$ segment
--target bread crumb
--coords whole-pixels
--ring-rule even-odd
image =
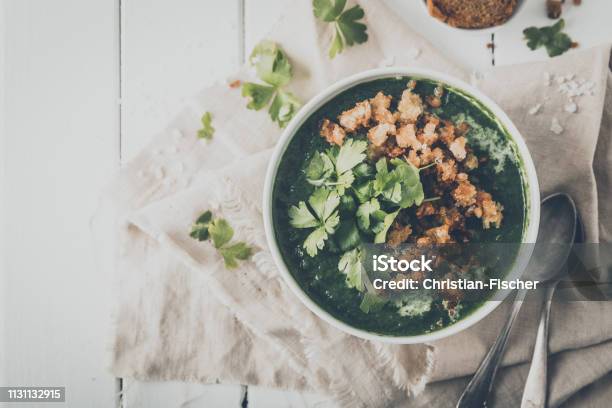
[[[552,120],[550,130],[554,133],[558,135],[562,133],[564,130],[564,129],[561,125],[557,117],[553,117]]]

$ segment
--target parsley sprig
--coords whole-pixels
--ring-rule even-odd
[[[340,220],[337,209],[340,203],[340,199],[337,192],[328,190],[323,188],[319,188],[312,194],[308,200],[309,208],[304,201],[300,201],[298,206],[292,206],[289,211],[290,223],[294,228],[302,229],[307,228],[315,228],[307,237],[303,245],[309,256],[313,257],[317,255],[318,251],[324,248],[325,242],[328,239],[329,235],[334,233]]]
[[[345,190],[351,186],[355,179],[352,169],[364,161],[366,157],[367,142],[348,139],[341,147],[335,146],[326,151],[315,154],[309,163],[306,169],[306,176],[309,183],[315,186],[323,186],[337,189],[339,195],[344,195]]]
[[[307,182],[316,187],[309,200],[300,202],[289,210],[290,222],[293,227],[299,229],[314,228],[303,244],[308,254],[313,258],[325,245],[325,241],[333,235],[332,247],[342,251],[351,251],[360,245],[363,235],[369,242],[380,243],[386,242],[386,235],[401,209],[421,204],[424,200],[423,186],[420,180],[420,170],[407,161],[396,158],[389,161],[385,158],[379,159],[374,166],[366,162],[367,141],[348,138],[341,147],[335,146],[323,152],[316,152],[304,170]],[[346,270],[346,262],[338,269]]]
[[[211,140],[214,134],[215,129],[212,125],[212,120],[213,118],[211,112],[205,112],[201,119],[202,128],[198,130],[197,135],[198,139]]]
[[[342,146],[334,146],[324,151],[316,152],[305,167],[304,174],[307,182],[315,188],[306,201],[301,201],[289,209],[289,223],[294,228],[308,231],[302,245],[309,257],[315,257],[323,250],[339,255],[338,270],[344,274],[347,286],[365,294],[360,307],[365,314],[379,309],[388,301],[367,291],[363,273],[364,243],[368,242],[378,244],[386,242],[388,232],[402,209],[422,204],[425,200],[423,186],[420,179],[420,172],[427,167],[417,168],[407,161],[397,158],[390,160],[384,157],[373,163],[366,159],[367,142],[358,138],[347,138]]]
[[[249,101],[246,108],[259,111],[267,107],[269,114],[273,121],[277,122],[281,128],[285,127],[301,106],[301,102],[290,92],[284,89],[289,83],[293,75],[292,66],[287,56],[276,43],[269,41],[261,41],[254,49],[249,59],[250,64],[254,66],[259,78],[263,83],[245,82],[242,87],[242,96],[247,97]]]
[[[334,37],[331,43],[328,54],[331,59],[344,50],[346,46],[350,46],[366,42],[368,37],[366,24],[359,22],[365,15],[364,11],[358,4],[346,10],[346,0],[313,0],[313,11],[315,16],[322,21],[334,24]]]
[[[363,257],[361,250],[358,248],[345,252],[340,259],[338,266],[339,270],[346,275],[346,283],[348,287],[363,291],[364,289],[362,265]]]
[[[210,240],[223,258],[226,268],[231,269],[236,269],[239,265],[238,260],[248,260],[252,254],[252,248],[243,242],[230,242],[234,235],[234,230],[226,220],[221,218],[214,218],[211,211],[206,211],[198,217],[191,230],[190,236],[199,241],[206,241]]]
[[[565,21],[561,18],[558,22],[551,26],[537,27],[530,27],[525,29],[523,33],[527,41],[527,45],[532,51],[541,47],[545,47],[549,56],[552,57],[560,55],[564,53],[574,46],[572,39],[565,33],[561,31],[565,28]]]

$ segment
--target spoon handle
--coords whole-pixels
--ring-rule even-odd
[[[547,368],[548,346],[548,328],[551,304],[553,295],[556,287],[556,283],[547,288],[542,312],[538,328],[532,361],[526,382],[520,408],[546,408],[547,384]]]
[[[519,290],[515,296],[512,310],[504,327],[493,345],[481,363],[473,377],[467,386],[456,407],[459,408],[469,408],[486,407],[487,398],[491,390],[497,370],[501,362],[512,326],[522,306],[523,300],[526,294],[526,290]]]

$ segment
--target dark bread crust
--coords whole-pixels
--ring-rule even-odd
[[[452,26],[460,28],[469,28],[473,29],[484,28],[500,25],[506,22],[513,14],[516,8],[517,0],[427,0],[427,5],[429,13],[433,16]]]

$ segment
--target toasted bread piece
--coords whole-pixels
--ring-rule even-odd
[[[433,16],[452,26],[460,28],[469,28],[473,29],[484,28],[500,25],[506,22],[513,14],[517,5],[517,0],[472,0],[468,1],[462,0],[427,0],[427,5],[429,13]]]

